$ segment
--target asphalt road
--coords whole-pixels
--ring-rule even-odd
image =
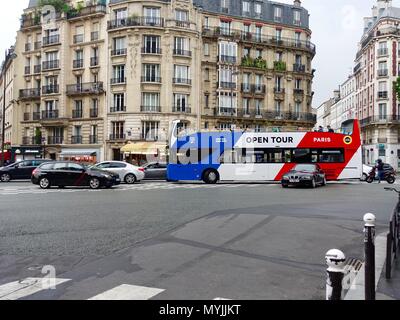
[[[283,190],[279,185],[257,184],[221,184],[214,186],[199,184],[174,184],[158,182],[146,182],[133,186],[123,185],[112,190],[93,191],[86,189],[73,189],[44,191],[26,182],[0,184],[0,299],[12,299],[7,294],[7,284],[30,277],[42,277],[42,266],[51,265],[56,268],[57,277],[69,280],[52,290],[44,290],[17,297],[23,299],[89,299],[115,288],[122,291],[120,298],[133,298],[132,293],[139,288],[152,288],[146,298],[159,299],[323,299],[325,292],[325,273],[324,254],[331,248],[341,248],[348,257],[363,258],[362,216],[367,212],[376,213],[378,223],[377,233],[384,232],[391,212],[397,200],[395,195],[384,191],[385,184],[333,183],[324,188]]]

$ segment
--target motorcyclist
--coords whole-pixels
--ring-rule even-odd
[[[378,172],[378,179],[380,184],[381,182],[381,180],[384,179],[385,172],[384,171],[384,164],[382,160],[380,159],[377,160],[376,168]]]

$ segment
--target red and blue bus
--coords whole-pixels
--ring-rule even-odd
[[[169,181],[203,181],[207,183],[215,183],[219,181],[244,181],[248,182],[271,181],[281,181],[282,176],[299,164],[318,164],[325,173],[328,181],[355,179],[360,179],[362,175],[362,153],[359,124],[358,120],[353,120],[353,130],[348,134],[321,132],[303,132],[259,133],[233,130],[229,131],[185,133],[178,133],[182,123],[178,120],[173,122],[172,132],[170,138],[170,156],[167,175]]]

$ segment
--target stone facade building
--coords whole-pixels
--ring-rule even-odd
[[[171,122],[178,118],[183,120],[183,127],[195,130],[208,130],[237,128],[256,131],[311,130],[317,117],[311,113],[313,73],[312,62],[316,49],[310,40],[309,15],[298,0],[291,5],[263,0],[129,0],[89,1],[82,5],[81,1],[65,1],[70,7],[57,8],[56,12],[41,8],[38,0],[31,0],[22,17],[15,48],[18,62],[15,66],[13,86],[18,104],[19,119],[14,120],[18,130],[14,133],[13,144],[21,148],[25,146],[41,148],[42,156],[58,159],[67,159],[91,162],[134,156],[137,160],[148,154],[164,155]]]

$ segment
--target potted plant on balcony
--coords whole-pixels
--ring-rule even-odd
[[[263,57],[259,57],[254,60],[254,65],[255,67],[260,69],[265,70],[267,69],[267,61],[262,58]]]
[[[282,61],[275,61],[274,63],[274,67],[275,71],[277,71],[281,72],[286,71],[286,63]]]
[[[249,56],[247,55],[242,58],[242,66],[245,67],[254,67],[254,60]]]

